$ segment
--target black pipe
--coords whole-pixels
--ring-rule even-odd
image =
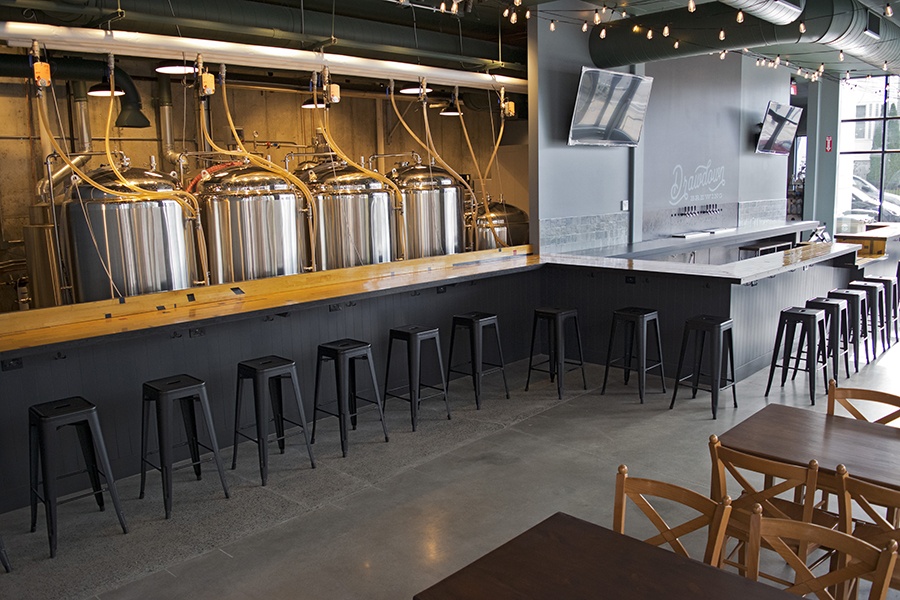
[[[131,77],[117,66],[115,70],[115,83],[126,93],[120,98],[121,109],[116,121],[116,127],[141,128],[150,127],[150,121],[143,115],[141,97]],[[101,82],[107,75],[107,63],[99,61],[89,61],[75,58],[55,59],[50,58],[49,62],[51,67],[51,77],[63,80],[71,80]],[[29,57],[20,55],[0,55],[0,76],[29,78],[33,75]]]

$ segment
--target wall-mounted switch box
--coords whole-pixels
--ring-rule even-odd
[[[621,202],[621,211],[628,211],[630,207],[630,203],[629,200],[624,200],[622,201]]]

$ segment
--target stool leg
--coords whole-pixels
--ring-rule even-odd
[[[627,321],[625,324],[625,337],[623,341],[624,377],[624,382],[627,386],[629,382],[631,366],[631,361],[633,352],[634,338],[636,330],[636,326],[633,322]]]
[[[819,322],[819,347],[817,352],[821,355],[823,366],[824,389],[827,391],[829,378],[828,369],[828,363],[826,339],[826,332],[824,320]],[[838,377],[835,373],[835,379]]]
[[[691,383],[692,399],[695,399],[699,386],[699,382],[702,366],[702,357],[705,345],[706,332],[701,330],[695,331],[694,346],[694,355],[692,377]]]
[[[510,399],[509,389],[505,372],[505,363],[499,330],[499,322],[495,322],[494,325],[495,336],[498,352],[500,364],[500,370],[504,386],[506,399]]]
[[[392,349],[395,339],[393,335],[390,335],[389,338],[387,358],[383,390],[382,397],[384,410],[386,410],[386,402],[388,397],[389,387],[388,385],[389,381],[392,353]],[[442,364],[440,369],[443,369]]]
[[[234,430],[232,454],[232,463],[231,468],[232,470],[236,469],[237,458],[240,426],[243,381],[239,371],[236,382],[235,414],[234,423]]]
[[[850,378],[849,359],[849,352],[850,340],[847,315],[846,311],[841,311],[839,321],[841,330],[840,334],[842,340],[839,345],[840,350],[844,357],[846,378]]]
[[[438,361],[438,370],[441,377],[442,389],[445,405],[447,412],[447,419],[450,420],[451,416],[449,404],[447,381],[444,376],[440,339],[439,336],[434,338],[435,347]]]
[[[565,345],[563,327],[563,323],[558,319],[553,319],[550,324],[553,330],[555,355],[556,363],[558,398],[562,400],[564,388],[563,380],[565,369]]]
[[[37,490],[39,483],[40,456],[39,447],[39,428],[29,414],[29,457],[30,491],[30,509],[31,513],[30,530],[33,534],[36,530],[37,514],[37,503],[38,501]]]
[[[226,498],[230,498],[230,494],[224,471],[224,467],[222,461],[218,444],[213,420],[205,385],[199,389],[197,399],[200,403],[213,456],[223,489]]]
[[[807,340],[807,355],[806,364],[808,372],[809,384],[809,393],[812,406],[815,404],[815,384],[819,355],[818,349],[819,345],[817,338],[816,325],[809,328]],[[804,329],[807,327],[804,324]]]
[[[790,365],[791,352],[794,346],[794,338],[796,331],[796,324],[792,322],[787,325],[786,339],[783,350],[782,367],[781,387],[785,386]],[[801,329],[801,339],[803,336],[803,326]]]
[[[342,456],[346,457],[347,453],[349,421],[349,377],[347,372],[349,367],[342,358],[334,359],[335,368],[339,419],[340,437]]]
[[[882,351],[886,350],[889,346],[887,339],[886,332],[887,328],[885,314],[886,316],[886,297],[883,291],[878,296],[878,300],[876,305],[878,316],[877,320],[881,336],[882,346]]]
[[[448,356],[446,372],[446,380],[449,385],[450,378],[450,374],[453,358],[453,352],[455,339],[456,327],[455,323],[451,328],[451,335],[449,348],[448,352]]]
[[[802,348],[804,347],[807,333],[806,330],[806,326],[800,328],[800,334],[798,344],[798,351],[796,356],[794,360],[794,366],[792,371],[791,380],[795,380],[799,367],[800,359],[801,361]]]
[[[775,369],[777,365],[779,352],[780,351],[785,327],[785,322],[780,320],[778,326],[776,333],[775,345],[774,345],[766,389],[764,396],[768,396],[770,391],[773,380]]]
[[[680,353],[677,365],[676,374],[672,398],[670,404],[670,410],[674,408],[674,406],[680,381],[684,358],[688,342],[690,330],[688,328],[686,323],[684,328]]]
[[[276,439],[280,454],[284,454],[285,448],[285,431],[284,418],[282,377],[276,376],[268,378],[268,384],[269,396],[276,435]]]
[[[114,508],[123,533],[127,534],[129,531],[121,506],[114,477],[111,468],[106,448],[105,441],[96,411],[88,415],[88,420],[98,461],[102,472],[106,480],[108,492]]]
[[[349,375],[349,416],[352,430],[356,431],[358,421],[357,388],[356,359],[349,359],[347,363]]]
[[[56,557],[57,547],[57,508],[56,453],[55,448],[50,448],[53,444],[50,438],[53,433],[46,426],[39,426],[40,431],[39,440],[39,448],[43,495],[47,524],[51,558]]]
[[[166,518],[170,518],[172,507],[172,465],[173,461],[172,454],[172,403],[167,398],[159,397],[156,402],[157,428],[159,459],[159,463],[162,479],[164,505]]]
[[[610,365],[612,358],[612,354],[616,329],[616,323],[617,319],[613,316],[608,346],[604,376],[604,378],[601,390],[601,395],[604,394],[608,379]]]
[[[583,381],[583,389],[587,391],[586,377],[585,373],[584,364],[582,342],[580,334],[580,330],[578,326],[577,315],[572,318],[574,325],[575,331],[578,351],[579,355],[579,362],[581,370]]]
[[[635,329],[637,340],[638,368],[638,377],[639,397],[642,404],[644,401],[644,393],[646,382],[646,370],[647,358],[646,354],[647,350],[646,346],[647,334],[647,323],[645,319],[641,319],[639,329],[636,325]]]
[[[141,447],[140,474],[140,482],[139,499],[143,499],[145,495],[147,461],[149,424],[149,412],[150,410],[149,401],[145,395],[142,401]]]
[[[830,348],[832,363],[832,370],[836,383],[839,378],[840,352],[840,316],[839,311],[834,318],[826,316],[826,327],[828,334],[828,345]]]
[[[268,448],[267,444],[268,426],[269,414],[268,416],[267,389],[267,382],[264,377],[256,376],[253,380],[256,437],[258,455],[258,459],[262,486],[267,485],[268,467]]]
[[[315,460],[312,451],[309,432],[304,411],[296,366],[291,369],[290,379],[292,383],[293,389],[305,442],[310,460],[311,468],[316,468]]]
[[[315,438],[317,419],[317,415],[320,392],[320,382],[321,368],[323,359],[321,355],[317,355],[317,360],[314,389],[314,409],[312,431],[311,433],[310,444],[315,444]]]
[[[722,332],[718,332],[712,336],[712,342],[710,351],[711,391],[711,404],[713,419],[717,419],[717,413],[719,394],[719,390],[721,386],[721,378],[722,374],[721,369],[723,360],[722,345]]]
[[[526,380],[525,391],[529,391],[530,378],[533,367],[534,346],[535,342],[538,323],[539,319],[536,313],[533,318],[533,322],[531,340],[530,346],[529,363],[527,375]]]
[[[872,359],[877,358],[878,320],[878,304],[876,299],[869,308],[869,318],[871,323],[870,328],[870,337],[872,349]]]
[[[482,362],[483,358],[482,354],[483,350],[483,329],[480,324],[476,324],[469,332],[470,336],[470,346],[471,370],[476,399],[476,409],[480,409],[481,405],[481,376],[483,367]]]
[[[199,441],[197,431],[197,422],[194,404],[196,396],[191,396],[179,399],[184,427],[196,479],[201,481],[202,477]]]
[[[851,341],[854,355],[854,369],[857,374],[859,371],[860,332],[859,314],[855,313],[855,322],[853,318],[854,312],[848,307],[848,329],[852,335]]]
[[[734,362],[733,333],[731,329],[726,331],[727,339],[727,345],[728,357],[731,369],[731,386],[733,398],[733,407],[736,408],[738,407],[736,395],[736,375]]]
[[[104,503],[100,478],[98,471],[97,461],[89,428],[85,422],[72,424],[76,432],[85,462],[86,470],[90,480],[96,501],[100,511],[104,511]]]
[[[419,405],[421,374],[421,341],[417,336],[414,343],[411,339],[407,345],[407,360],[409,388],[410,412],[412,431],[416,432]]]
[[[10,573],[12,569],[2,537],[0,537],[0,562],[7,573]]]
[[[663,354],[659,323],[659,319],[654,319],[654,327],[656,336],[657,344],[658,359],[659,365],[658,365],[662,389],[663,393],[667,392],[665,378]]]
[[[389,438],[383,411],[382,404],[378,394],[378,388],[373,357],[370,348],[366,352],[370,375],[372,380],[373,388],[373,392],[375,395],[376,405],[382,425],[383,432],[385,437],[385,442],[389,442]]]

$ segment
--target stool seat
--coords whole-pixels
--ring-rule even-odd
[[[571,370],[581,369],[584,389],[587,389],[581,338],[577,318],[577,309],[571,308],[553,308],[543,307],[535,309],[534,314],[530,350],[528,374],[526,380],[525,391],[528,391],[532,371],[547,372],[550,376],[551,383],[556,379],[559,400],[563,398],[563,376],[566,371],[566,365],[574,365]],[[548,341],[548,356],[547,360],[534,364],[534,348],[536,336],[539,325],[543,321],[547,323]],[[577,343],[578,359],[566,359],[565,325],[570,319],[573,324]],[[546,369],[539,368],[543,364],[548,364]]]
[[[850,378],[849,365],[849,351],[850,343],[849,334],[848,301],[842,298],[835,298],[817,297],[807,301],[804,305],[808,308],[816,308],[824,310],[826,314],[826,329],[828,333],[828,341],[827,346],[828,354],[832,359],[832,372],[836,383],[838,382],[839,374],[840,356],[844,357],[846,377]],[[796,362],[794,374],[796,377]]]
[[[106,489],[113,503],[123,534],[129,531],[120,504],[115,482],[112,473],[96,406],[80,396],[75,396],[58,400],[36,404],[29,407],[30,487],[31,531],[36,531],[37,505],[39,499],[45,506],[51,557],[55,557],[57,550],[57,505],[66,502],[88,496],[94,496],[100,510],[104,510],[103,491],[100,480],[100,475],[106,480]],[[65,426],[73,426],[77,433],[92,491],[63,501],[58,501],[57,479],[66,475],[58,473],[61,451],[56,440],[58,430]]]
[[[826,390],[828,378],[825,321],[825,310],[802,307],[791,307],[781,310],[765,394],[766,398],[770,391],[775,369],[782,368],[781,386],[783,387],[786,381],[791,359],[796,357],[791,354],[797,326],[801,327],[800,340],[807,339],[805,370],[809,376],[809,393],[811,404],[815,405],[815,377],[817,369],[822,368]],[[782,363],[778,365],[778,356],[785,338]],[[803,351],[802,346],[797,352],[798,360]]]
[[[446,381],[450,382],[450,373],[460,373],[472,376],[477,410],[481,408],[481,401],[482,379],[484,375],[499,371],[502,375],[506,397],[509,400],[509,390],[505,372],[505,365],[499,331],[499,321],[497,315],[490,313],[477,311],[453,315]],[[453,353],[457,328],[463,328],[469,332],[470,353],[469,362],[453,366]],[[489,363],[484,360],[483,348],[483,332],[486,327],[494,327],[496,345],[500,363]],[[468,363],[471,367],[466,371],[460,370],[457,366],[461,367]],[[485,369],[485,365],[492,368]]]
[[[404,325],[392,328],[389,332],[388,354],[385,374],[383,396],[385,409],[388,397],[402,398],[410,403],[410,414],[412,430],[416,432],[418,421],[418,411],[421,401],[432,397],[443,396],[447,413],[447,420],[451,418],[447,389],[446,379],[444,375],[439,328],[416,325]],[[407,342],[407,352],[408,396],[393,393],[389,387],[390,369],[394,341]],[[422,361],[421,363],[422,342],[433,340],[437,362],[437,370],[441,378],[441,386],[425,384],[421,382]],[[423,398],[420,392],[423,387],[437,392]]]
[[[609,340],[603,386],[601,390],[601,395],[605,393],[610,367],[622,368],[624,372],[624,380],[627,385],[631,369],[637,371],[640,402],[644,403],[644,396],[646,373],[652,369],[659,368],[662,387],[664,394],[666,390],[658,313],[656,309],[639,307],[625,307],[614,310]],[[649,327],[652,322],[657,344],[657,361],[648,364],[646,350]],[[621,357],[613,358],[613,347],[617,326],[620,322],[625,326],[624,345],[624,351]],[[632,369],[632,360],[635,356],[634,348],[635,342],[637,346],[636,355],[638,365],[636,369]]]
[[[371,343],[347,338],[336,340],[318,345],[314,405],[314,416],[311,443],[315,442],[318,412],[337,417],[339,421],[342,456],[346,457],[348,449],[348,430],[350,425],[354,431],[357,425],[357,400],[376,405],[386,443],[389,438],[380,398],[371,347]],[[321,370],[324,363],[334,361],[337,396],[336,400],[337,412],[331,412],[320,407]],[[359,359],[367,362],[375,399],[371,400],[356,395],[356,376],[355,363]]]
[[[890,332],[890,325],[893,324],[895,339],[900,339],[900,290],[898,290],[898,277],[889,275],[873,276],[867,276],[863,277],[863,281],[869,281],[883,284],[885,288],[886,300],[885,298],[886,317],[888,333],[887,339],[889,347],[891,344],[892,338]],[[897,267],[900,268],[900,262]]]
[[[161,472],[165,513],[167,519],[171,517],[173,494],[172,496],[173,448],[172,414],[176,402],[180,404],[184,426],[192,462],[185,466],[193,466],[197,480],[201,479],[201,461],[199,448],[211,451],[226,498],[230,495],[225,476],[209,402],[204,381],[187,374],[182,374],[150,381],[143,383],[143,397],[141,451],[141,478],[139,498],[144,498],[147,465]],[[148,461],[148,433],[151,404],[155,404],[158,444],[159,466]],[[210,445],[199,443],[194,402],[199,402]]]
[[[709,368],[711,403],[713,419],[717,418],[719,391],[731,388],[733,397],[733,406],[737,407],[733,344],[733,322],[732,318],[703,314],[686,319],[672,399],[669,408],[673,409],[680,381],[692,379],[692,398],[696,398],[701,372],[702,357],[707,333],[711,339],[711,346],[709,354]],[[692,374],[681,377],[682,368],[691,332],[694,332],[694,353],[695,357]],[[729,364],[731,368],[731,378],[727,377]]]
[[[838,288],[828,292],[827,298],[842,299],[847,301],[849,321],[849,331],[851,338],[851,345],[854,351],[854,364],[855,372],[859,373],[859,363],[860,345],[865,352],[867,365],[869,363],[868,338],[869,340],[867,319],[868,307],[867,293],[862,290],[843,288]]]
[[[237,374],[232,468],[236,469],[239,437],[253,441],[257,445],[261,484],[266,486],[268,474],[268,439],[269,405],[271,406],[279,451],[283,454],[285,447],[285,421],[298,427],[303,435],[312,468],[316,468],[299,385],[299,381],[295,361],[274,355],[260,357],[238,363]],[[254,408],[256,437],[248,436],[241,431],[241,411],[244,380],[251,380],[253,384]],[[285,378],[290,380],[299,417],[299,422],[288,419],[284,415],[283,393],[282,386]]]
[[[871,334],[870,339],[873,359],[877,357],[877,342],[880,333],[883,349],[888,349],[886,334],[887,324],[885,320],[886,310],[886,300],[884,284],[871,281],[856,280],[849,283],[847,288],[865,291],[867,295],[869,320],[870,320],[870,330]]]

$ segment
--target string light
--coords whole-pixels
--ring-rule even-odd
[[[599,37],[602,39],[605,39],[607,34],[607,31],[605,27],[603,27],[599,33]]]
[[[601,21],[601,16],[598,9],[597,11],[595,8],[595,12],[593,17],[593,21],[594,25],[599,25]]]
[[[755,63],[757,67],[761,66],[762,62],[762,59],[758,57],[757,59],[756,57],[756,61]]]
[[[627,18],[627,13],[625,9],[623,9],[621,13],[622,17],[623,18]]]
[[[840,50],[839,53],[839,61],[842,62],[843,62],[845,58],[844,54],[842,50]]]
[[[819,68],[818,71],[820,73],[824,73],[825,67],[824,63],[821,63]]]
[[[513,11],[510,16],[510,23],[513,24],[517,23],[518,17],[516,12],[514,11]]]
[[[440,7],[440,11],[441,13],[445,13],[446,11],[446,4],[445,2],[441,2]],[[504,16],[506,16],[505,14]]]
[[[451,7],[450,12],[455,15],[458,14],[458,1],[454,0],[451,5]]]
[[[798,67],[797,73],[798,75],[802,74],[802,67]]]
[[[527,20],[531,18],[531,13],[530,9],[526,9],[525,14],[526,21]]]
[[[653,31],[652,29],[648,29],[646,36],[648,40],[651,40],[653,37]]]
[[[504,10],[502,14],[503,17],[505,18],[509,17],[510,13],[510,7],[507,6]],[[444,3],[442,3],[441,6],[441,12],[444,12]]]
[[[726,36],[724,28],[721,28],[718,37],[720,41],[724,41]]]
[[[889,2],[885,4],[884,15],[889,18],[893,16],[893,10]]]
[[[634,33],[636,33],[640,32],[640,26],[636,24],[634,24],[632,29]]]
[[[521,5],[522,1],[523,0],[514,0],[514,5],[517,7]]]
[[[601,14],[605,14],[607,10],[607,6],[604,3],[603,7],[602,5]]]
[[[549,28],[551,32],[556,31],[556,20],[554,19],[550,21]]]
[[[673,45],[674,50],[675,49],[678,49],[680,45],[680,44],[679,40],[676,39]]]
[[[736,22],[740,24],[744,22],[744,14],[742,10],[739,10],[736,17]]]
[[[688,11],[692,13],[696,11],[696,5],[695,0],[689,0],[688,5]]]
[[[668,25],[665,25],[662,31],[663,38],[664,37],[668,37],[670,34],[670,29]]]
[[[850,81],[851,77],[850,72],[848,69],[845,74],[845,77],[846,81]]]
[[[781,62],[780,54],[779,56],[778,54],[774,60],[774,66],[777,67]]]
[[[888,70],[888,66],[887,61],[884,61],[882,68],[882,70],[886,71]]]
[[[801,21],[799,24],[799,32],[802,34],[806,33],[807,29],[805,23],[806,22]]]
[[[727,50],[722,50],[719,56],[720,60],[724,60],[727,53]]]
[[[581,29],[583,33],[588,31],[588,22],[586,21],[584,21]]]

